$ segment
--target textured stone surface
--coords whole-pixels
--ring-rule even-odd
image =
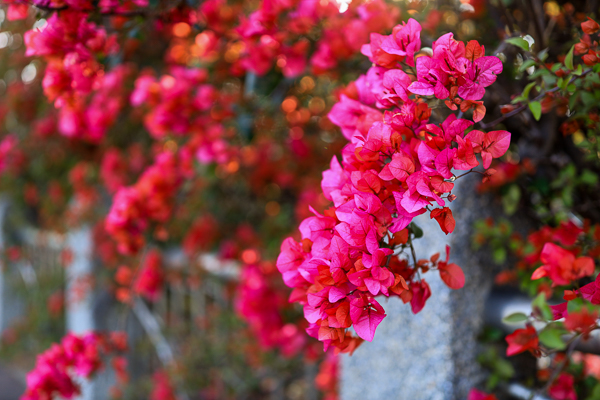
[[[398,299],[380,300],[388,315],[380,325],[372,343],[364,343],[351,357],[343,356],[341,374],[341,398],[345,400],[364,399],[457,400],[465,399],[469,390],[482,378],[482,372],[475,360],[478,349],[476,337],[482,327],[484,303],[492,284],[493,274],[482,260],[486,254],[476,254],[471,249],[471,240],[473,221],[485,217],[484,213],[489,212],[488,199],[474,194],[473,186],[478,180],[476,176],[469,176],[456,182],[454,193],[459,197],[451,205],[457,223],[454,233],[447,236],[441,231],[435,220],[430,220],[426,213],[414,220],[426,233],[424,237],[414,242],[418,258],[427,258],[436,252],[444,254],[446,243],[452,247],[450,260],[461,266],[466,274],[466,287],[457,291],[450,290],[443,283],[436,272],[424,274],[424,277],[431,286],[432,294],[425,307],[419,314],[413,316],[409,305],[405,305]]]
[[[0,364],[0,400],[19,400],[21,396],[25,391],[25,382],[24,377],[22,377],[17,374],[12,370],[6,366]]]

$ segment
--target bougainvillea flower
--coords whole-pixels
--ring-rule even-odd
[[[576,292],[581,295],[584,299],[589,301],[593,304],[600,305],[600,275],[598,275],[595,280],[595,281],[590,283],[583,286],[578,290]]]
[[[562,372],[558,377],[551,385],[548,390],[548,394],[555,400],[577,400],[577,395],[574,386],[574,377],[566,372]]]
[[[546,243],[541,254],[541,261],[545,264],[535,270],[532,276],[533,280],[548,276],[552,280],[554,285],[565,285],[569,284],[573,281],[583,277],[593,275],[595,267],[593,259],[589,257],[581,257],[577,258],[570,252],[552,243]]]
[[[425,96],[430,96],[435,95],[436,98],[441,99],[446,99],[450,93],[446,86],[448,83],[448,78],[446,74],[439,69],[439,62],[431,57],[423,56],[416,59],[417,81],[414,82],[407,88],[413,93]]]
[[[567,308],[568,304],[569,303],[566,302],[555,305],[551,305],[549,306],[553,314],[553,319],[556,320],[563,318],[567,316]]]
[[[470,140],[476,146],[474,150],[477,153],[481,153],[484,168],[488,169],[493,158],[498,158],[505,154],[510,144],[510,140],[511,136],[509,132],[505,131],[493,131],[486,133],[476,130],[469,132],[465,138]]]
[[[294,289],[291,299],[303,305],[305,317],[309,323],[307,333],[323,342],[325,348],[333,346],[342,351],[351,351],[361,342],[346,330],[351,324],[361,339],[372,340],[377,325],[385,314],[371,300],[375,295],[398,296],[406,303],[410,302],[413,313],[420,313],[431,294],[430,285],[416,272],[435,267],[448,287],[459,289],[465,285],[465,274],[458,265],[446,261],[417,262],[415,266],[397,258],[395,251],[402,253],[414,228],[407,229],[415,217],[428,211],[447,235],[455,229],[455,222],[445,200],[453,200],[454,170],[468,170],[480,165],[475,154],[484,152],[484,166],[505,152],[510,136],[501,131],[477,136],[478,143],[464,135],[472,125],[473,121],[451,115],[440,123],[429,122],[432,112],[424,96],[457,99],[457,81],[471,77],[473,85],[484,87],[495,79],[496,63],[484,58],[484,48],[475,41],[469,45],[467,55],[464,43],[454,40],[452,34],[445,35],[434,42],[433,57],[422,55],[416,59],[416,82],[412,74],[412,51],[420,47],[420,26],[412,18],[407,24],[397,26],[391,36],[371,35],[370,43],[361,48],[374,64],[367,72],[345,88],[329,114],[330,121],[339,127],[349,143],[343,148],[341,161],[334,157],[321,182],[324,197],[334,204],[324,215],[310,216],[300,224],[302,244],[288,238],[282,245],[278,265],[285,282]]]
[[[516,330],[510,335],[506,336],[506,340],[508,344],[508,347],[506,352],[507,356],[511,356],[527,351],[534,351],[538,349],[539,345],[539,341],[537,333],[534,327],[529,325],[525,328]]]
[[[401,56],[403,60],[406,56],[406,63],[410,66],[414,66],[414,54],[420,50],[421,46],[420,33],[422,29],[420,24],[411,17],[407,22],[397,26],[393,30],[392,35],[385,37],[380,46],[383,51],[390,54]]]
[[[476,389],[471,389],[471,390],[468,395],[467,400],[497,400],[496,396],[495,395],[486,393],[482,391],[480,391]]]
[[[125,350],[124,341],[126,337],[115,332],[110,338],[96,333],[90,333],[80,336],[70,333],[65,336],[60,343],[54,344],[46,351],[38,356],[34,369],[27,374],[27,390],[21,398],[28,400],[51,399],[59,396],[69,400],[80,393],[80,387],[78,381],[82,378],[89,378],[103,366],[104,358]]]
[[[473,63],[469,62],[470,65],[467,69],[466,74],[462,76],[458,83],[459,83],[458,95],[464,99],[469,100],[480,100],[483,96],[485,92],[484,88],[489,86],[496,81],[496,75],[501,73],[503,69],[502,63],[497,57],[491,56],[477,58]]]
[[[431,291],[429,285],[423,278],[420,282],[411,284],[410,288],[412,292],[412,299],[410,300],[411,308],[413,314],[419,313],[424,307],[427,300],[431,295]]]
[[[439,224],[443,232],[446,234],[453,232],[456,224],[451,211],[448,207],[445,207],[440,209],[439,208],[432,210],[430,214],[430,218],[435,218]]]
[[[386,99],[393,99],[396,97],[405,102],[409,101],[410,92],[408,89],[412,82],[411,77],[402,70],[392,69],[384,73],[382,83],[384,88],[390,91],[391,94],[384,95]]]
[[[570,331],[578,332],[587,335],[596,325],[598,318],[598,311],[589,311],[586,307],[582,307],[580,310],[571,312],[566,315],[564,324],[566,328]]]
[[[356,334],[361,338],[367,341],[372,341],[377,327],[386,316],[385,312],[378,302],[373,299],[363,295],[351,301],[350,306],[350,314]]]
[[[137,280],[134,284],[134,290],[139,294],[151,301],[156,301],[161,293],[162,286],[164,282],[164,273],[162,269],[162,257],[159,251],[153,250],[147,254],[141,269],[138,274]]]

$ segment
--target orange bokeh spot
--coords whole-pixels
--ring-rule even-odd
[[[294,96],[290,96],[285,99],[282,103],[281,107],[282,109],[285,113],[289,113],[293,112],[296,108],[298,104],[297,100]]]
[[[191,32],[191,28],[188,23],[183,22],[179,22],[181,23],[176,23],[173,27],[173,34],[178,37],[187,37]]]
[[[243,251],[242,256],[242,261],[246,264],[254,264],[259,261],[260,256],[259,255],[257,251],[253,249],[248,249]]]
[[[230,161],[226,166],[226,171],[231,174],[232,174],[238,171],[239,167],[239,163],[236,161]]]
[[[265,209],[267,215],[272,216],[272,217],[278,215],[280,211],[281,207],[279,203],[275,201],[271,201],[266,204]]]

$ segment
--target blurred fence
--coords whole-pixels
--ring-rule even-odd
[[[168,273],[180,278],[167,280],[157,301],[150,303],[136,296],[130,308],[115,301],[113,295],[102,288],[94,286],[93,281],[100,268],[93,251],[92,229],[85,226],[64,234],[41,231],[33,228],[12,226],[6,216],[11,212],[8,203],[0,198],[0,249],[3,255],[0,277],[0,334],[4,334],[29,312],[26,306],[27,296],[36,295],[45,280],[51,279],[55,288],[64,287],[66,295],[64,319],[56,334],[60,338],[65,332],[83,333],[93,330],[125,330],[132,350],[128,355],[129,370],[133,379],[150,373],[158,368],[170,366],[181,356],[181,349],[176,346],[183,337],[202,336],[207,328],[211,308],[232,309],[231,296],[227,295],[228,285],[239,277],[238,263],[224,261],[211,254],[200,255],[196,264],[202,266],[202,279],[187,279],[190,261],[179,247],[162,253]],[[483,313],[486,323],[502,327],[507,333],[519,327],[503,325],[501,319],[514,311],[530,313],[530,300],[514,294],[492,292],[488,297]],[[369,379],[360,378],[365,372],[363,367],[355,374],[351,362],[356,362],[367,368],[373,368],[364,360],[378,348],[375,343],[360,348],[352,359],[345,359],[341,392],[343,398],[353,398],[349,391],[359,385],[373,386]],[[430,334],[431,322],[425,320],[420,323],[419,318],[438,311],[439,306],[428,310],[417,316],[405,316],[401,318],[403,324],[411,323],[415,326],[405,333],[413,335],[422,328],[423,334],[414,348],[420,359],[431,368],[440,368],[440,343],[435,344],[436,352],[423,348],[423,338]],[[82,382],[82,400],[107,400],[110,396],[109,388],[117,382],[114,372],[109,366],[91,382]],[[596,337],[581,343],[580,350],[600,354],[600,342]],[[392,379],[406,389],[406,382],[399,378],[395,367],[384,372],[376,371],[386,381]],[[517,398],[527,398],[531,393],[522,387],[513,385],[506,390]],[[383,346],[383,354],[390,354],[390,340],[383,329],[376,341]],[[284,399],[283,383],[277,382],[267,398]],[[178,400],[188,400],[188,394],[181,388],[186,386],[179,381]],[[20,250],[19,257],[12,258],[6,250],[17,244]],[[363,390],[356,391],[358,398],[376,398],[372,388],[367,396]],[[311,382],[315,374],[314,368],[305,370],[305,380]],[[307,390],[302,398],[309,399],[317,398],[316,391]],[[437,247],[444,247],[446,237],[432,239]],[[244,385],[239,378],[231,376],[232,385]],[[467,253],[454,256],[464,258],[466,266],[471,255]],[[449,297],[438,304],[456,303],[455,299]],[[392,327],[390,335],[398,337],[397,325]],[[401,350],[406,354],[407,340],[401,342]],[[446,362],[452,367],[458,362],[450,357]],[[394,318],[391,314],[386,323],[394,323]],[[464,296],[463,290],[452,295]],[[454,333],[454,327],[449,325],[449,331]],[[422,246],[433,246],[424,242]],[[452,394],[443,398],[454,398]],[[430,358],[423,356],[432,353]]]
[[[135,297],[131,308],[126,308],[114,301],[113,296],[105,290],[94,286],[94,279],[99,267],[93,251],[92,231],[88,226],[63,234],[42,231],[29,227],[12,227],[7,216],[10,211],[10,204],[4,199],[0,199],[0,251],[3,255],[0,273],[0,335],[5,336],[28,315],[27,299],[37,294],[44,281],[51,277],[55,289],[64,289],[65,297],[64,319],[55,337],[61,337],[67,332],[84,333],[94,330],[125,330],[128,335],[130,348],[136,349],[142,341],[149,341],[153,347],[152,351],[133,351],[128,354],[129,369],[133,376],[149,373],[158,366],[165,367],[172,365],[176,356],[173,344],[178,335],[192,335],[201,330],[206,319],[206,308],[214,303],[224,308],[233,307],[224,292],[227,282],[237,278],[239,267],[235,262],[225,262],[210,254],[199,256],[199,263],[208,274],[200,281],[192,283],[184,279],[178,282],[166,281],[158,301],[151,303]],[[109,366],[91,382],[82,382],[82,400],[104,400],[110,398],[109,388],[116,382],[114,371]],[[184,274],[190,261],[179,248],[164,253],[167,270]],[[12,259],[9,249],[17,245],[20,253]],[[186,400],[188,396],[180,391],[177,400]],[[170,341],[165,332],[173,333]],[[18,371],[23,378],[26,371]]]

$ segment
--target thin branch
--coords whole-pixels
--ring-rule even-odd
[[[417,261],[416,254],[412,241],[411,234],[409,234],[408,237],[408,242],[411,252],[413,260],[413,263],[416,270],[417,265]]]
[[[577,341],[581,338],[581,334],[580,334],[573,337],[568,344],[567,351],[565,357],[561,362],[558,367],[555,368],[552,374],[544,386],[544,387],[537,391],[537,394],[542,394],[546,392],[552,385],[564,368],[575,348]],[[530,396],[528,400],[532,400],[536,394],[536,392],[532,391]]]
[[[544,35],[546,28],[544,25],[544,15],[545,15],[542,4],[539,0],[531,0],[530,5],[533,14],[533,18],[535,23],[535,26],[539,36],[540,46],[542,49],[546,47],[545,44]]]
[[[497,119],[491,122],[487,123],[479,122],[479,129],[488,129],[494,127],[508,118],[518,114],[528,108],[528,104],[532,101],[538,101],[544,98],[547,94],[559,91],[560,87],[557,86],[553,88],[548,90],[544,90],[539,94],[534,99],[527,103],[523,104],[510,112],[503,115]],[[575,75],[570,79],[569,84],[573,83],[574,81],[583,77],[589,73],[593,71],[593,69],[584,70],[580,76]]]
[[[132,309],[155,348],[158,358],[165,367],[172,367],[175,363],[175,359],[173,351],[170,345],[162,333],[160,325],[157,319],[144,302],[137,296],[134,300]],[[177,396],[178,400],[189,400],[189,396],[179,387]]]
[[[497,119],[489,123],[485,123],[481,122],[479,124],[479,128],[485,130],[495,126],[507,119],[511,117],[520,113],[526,109],[528,105],[526,104],[520,106],[512,111],[503,115]]]
[[[456,181],[455,180],[460,178],[473,172],[480,172],[478,171],[474,171],[473,167],[472,169],[460,175],[452,177],[455,179],[451,179],[452,182]]]

